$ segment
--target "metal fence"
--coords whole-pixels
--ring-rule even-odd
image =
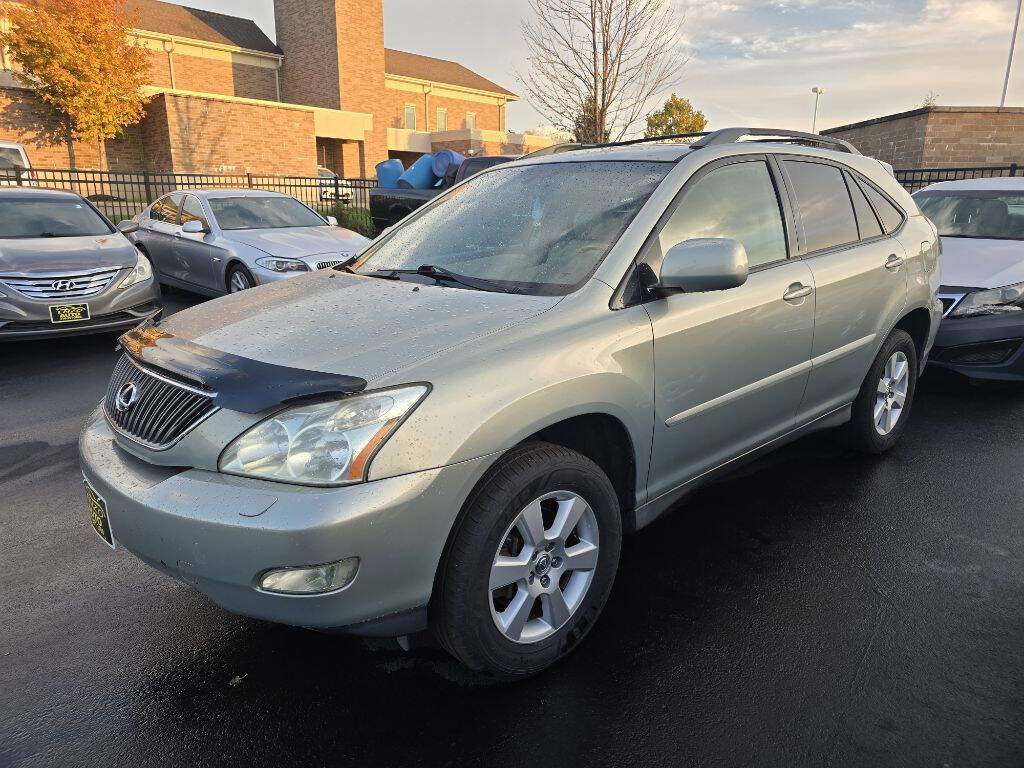
[[[376,186],[375,180],[358,178],[353,179],[285,176],[266,176],[253,174],[225,175],[149,172],[126,172],[77,169],[0,169],[0,186],[23,186],[74,191],[90,200],[114,222],[131,217],[162,195],[175,190],[223,188],[243,188],[276,191],[295,197],[324,215],[335,215],[344,226],[361,230],[372,226],[369,217],[369,190]]]
[[[1005,166],[994,166],[959,168],[898,169],[894,172],[897,180],[911,193],[936,182],[970,179],[1019,176],[1024,169],[1016,164],[1012,164]]]

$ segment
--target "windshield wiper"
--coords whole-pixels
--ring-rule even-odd
[[[394,279],[400,274],[416,274],[432,278],[440,282],[446,281],[460,284],[477,290],[506,293],[508,291],[497,283],[489,280],[460,275],[437,265],[424,264],[416,269],[403,269],[379,270],[377,275]]]

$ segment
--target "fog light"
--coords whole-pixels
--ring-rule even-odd
[[[268,571],[260,578],[260,588],[265,591],[289,594],[314,594],[335,591],[347,586],[354,579],[359,563],[359,557],[353,557],[337,562],[318,566],[281,568]]]

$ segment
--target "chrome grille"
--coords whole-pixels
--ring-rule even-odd
[[[107,420],[115,430],[134,441],[154,450],[166,449],[218,409],[213,404],[213,393],[203,391],[198,387],[178,382],[136,364],[128,355],[124,353],[116,365],[105,396],[104,407]],[[131,383],[135,388],[133,397],[117,399]],[[124,408],[126,399],[131,401]]]
[[[0,274],[0,281],[24,296],[34,299],[80,299],[97,295],[106,289],[116,275],[123,267],[114,267],[73,272],[22,274]]]
[[[351,254],[342,253],[338,255],[342,258],[335,260],[321,261],[316,264],[316,269],[323,269],[332,268],[346,262],[351,258]]]

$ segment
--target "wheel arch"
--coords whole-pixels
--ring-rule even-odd
[[[896,323],[893,330],[903,330],[909,334],[914,342],[919,364],[923,360],[931,329],[931,313],[927,308],[917,307],[905,313]]]

